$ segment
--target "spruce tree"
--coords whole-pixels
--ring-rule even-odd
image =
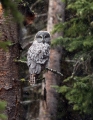
[[[66,15],[65,22],[63,23],[56,24],[54,28],[53,33],[57,32],[58,31],[63,31],[64,33],[64,37],[60,37],[54,40],[52,44],[55,45],[60,44],[65,47],[65,48],[67,51],[67,56],[65,59],[65,60],[70,62],[71,70],[71,75],[65,79],[64,80],[61,87],[57,87],[58,92],[63,94],[67,100],[68,100],[70,105],[73,105],[73,109],[76,110],[77,110],[81,113],[83,113],[91,115],[93,114],[93,1],[91,0],[68,0],[67,2],[66,11]]]

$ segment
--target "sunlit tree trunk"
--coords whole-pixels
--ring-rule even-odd
[[[14,45],[8,46],[7,45],[7,49],[5,52],[4,47],[0,48],[0,100],[5,100],[7,102],[7,106],[5,112],[7,116],[7,119],[10,120],[24,120],[21,117],[22,112],[20,103],[21,91],[20,86],[20,82],[18,78],[18,74],[19,74],[18,70],[19,64],[14,61],[19,58],[19,49],[18,44],[15,43],[18,43],[18,33],[17,29],[18,31],[17,25],[14,21],[12,16],[11,15],[10,13],[9,15],[5,17],[2,11],[2,15],[0,12],[0,42],[11,41],[11,43]]]
[[[49,71],[45,74],[46,86],[46,100],[41,100],[40,105],[40,116],[39,120],[57,120],[57,108],[58,98],[58,94],[52,86],[57,85],[59,84],[60,80],[60,76]],[[47,30],[48,32],[49,30],[50,34],[53,29],[55,24],[59,23],[60,22],[64,22],[64,17],[65,3],[60,0],[49,0],[49,7],[48,18]],[[61,48],[62,47],[58,46],[54,48],[51,48],[50,53],[50,58],[48,67],[58,71],[60,72],[60,63],[62,51],[61,52]],[[62,31],[61,33],[58,32],[52,35],[51,36],[51,41],[56,38],[58,38],[58,37],[63,35]]]

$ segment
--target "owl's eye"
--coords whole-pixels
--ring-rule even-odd
[[[50,37],[47,33],[47,35],[45,35],[45,38],[49,38]]]
[[[42,38],[42,36],[37,36],[37,38]]]
[[[45,38],[48,38],[48,36],[45,36]]]

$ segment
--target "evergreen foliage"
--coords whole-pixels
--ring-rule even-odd
[[[0,41],[0,48],[3,48],[6,52],[8,49],[6,48],[9,48],[7,47],[12,45],[11,41]]]
[[[15,21],[16,19],[16,22],[21,24],[23,20],[23,18],[22,14],[18,11],[18,7],[17,7],[19,2],[23,1],[21,0],[16,0],[15,2],[11,0],[1,0],[2,5],[5,11],[5,15],[9,13],[9,11],[10,11],[14,18]]]
[[[5,101],[0,101],[0,120],[3,119],[1,120],[6,120],[7,118],[7,117],[3,112],[5,109],[6,105],[7,105]]]
[[[60,37],[54,40],[52,44],[55,45],[59,44],[66,48],[67,52],[68,50],[70,54],[73,53],[72,58],[70,55],[70,57],[73,61],[73,65],[71,62],[72,67],[73,67],[71,76],[70,76],[63,81],[63,86],[55,88],[57,89],[59,93],[62,93],[69,102],[69,104],[73,105],[73,109],[76,110],[77,110],[81,113],[85,113],[91,115],[93,114],[93,1],[91,0],[69,0],[67,1],[66,12],[66,19],[64,23],[60,23],[56,25],[55,26],[53,32],[54,33],[59,31],[63,31],[64,33],[64,37]],[[66,59],[68,59],[67,57]]]
[[[72,51],[78,48],[78,46],[82,46],[79,48],[86,49],[85,47],[88,47],[89,50],[92,46],[93,47],[92,41],[93,31],[93,14],[92,16],[93,10],[93,2],[90,0],[89,1],[85,0],[80,0],[74,1],[68,0],[67,6],[66,9],[67,14],[70,14],[68,15],[67,16],[66,21],[64,23],[60,23],[56,25],[55,26],[54,31],[53,29],[53,33],[57,31],[63,31],[64,33],[64,40],[63,38],[58,41],[61,41],[62,45],[65,45],[67,49],[68,50]],[[75,46],[75,47],[73,50],[72,48],[74,44]],[[77,45],[75,45],[75,42],[77,42]],[[58,40],[56,38],[56,40],[54,42]]]
[[[65,94],[66,99],[70,100],[69,101],[69,104],[73,104],[73,109],[76,110],[80,110],[80,112],[90,114],[92,115],[93,113],[93,88],[92,83],[93,85],[92,81],[93,79],[93,75],[87,75],[89,76],[82,77],[78,77],[76,76],[67,78],[64,82],[64,83],[68,85],[64,85],[62,86],[57,88],[58,92],[61,93]]]

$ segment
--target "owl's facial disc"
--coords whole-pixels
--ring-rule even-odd
[[[36,39],[38,43],[43,43],[44,44],[45,43],[50,44],[50,34],[46,31],[40,31],[36,34],[35,39],[35,41]]]

